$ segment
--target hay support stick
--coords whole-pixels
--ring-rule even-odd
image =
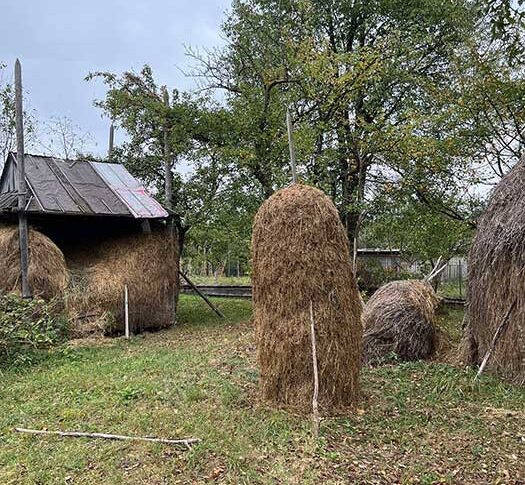
[[[125,321],[125,338],[128,339],[130,338],[129,317],[129,305],[128,288],[127,283],[124,287],[124,299]]]
[[[514,299],[504,316],[501,323],[498,327],[494,335],[491,343],[485,355],[474,380],[477,381],[479,377],[482,373],[486,366],[490,357],[496,346],[499,339],[504,333],[508,327],[510,320],[510,315],[512,311],[516,305],[518,299]]]
[[[141,437],[120,435],[101,433],[73,432],[68,431],[64,432],[60,431],[35,430],[22,428],[15,428],[15,432],[42,435],[56,435],[64,437],[80,437],[97,438],[126,441],[139,441],[156,442],[173,445],[184,446],[189,449],[192,445],[200,442],[200,439],[195,438],[175,439],[171,439],[148,437]]]
[[[216,314],[222,318],[225,318],[225,315],[208,299],[206,295],[199,290],[183,272],[179,270],[179,273],[185,281],[189,284],[193,291],[195,291],[210,307]]]
[[[314,389],[312,401],[313,420],[314,430],[314,436],[316,440],[318,439],[320,422],[319,414],[318,409],[318,403],[319,383],[318,374],[317,355],[316,346],[315,325],[313,309],[313,304],[310,300],[310,322],[312,353],[313,370],[314,380]]]
[[[289,146],[291,167],[292,175],[292,183],[295,184],[297,183],[296,164],[296,158],[295,145],[293,137],[293,125],[290,112],[289,107],[287,107],[286,115],[287,129]]]

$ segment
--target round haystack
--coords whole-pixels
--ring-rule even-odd
[[[32,295],[48,301],[54,298],[63,296],[68,283],[68,273],[63,253],[48,237],[30,227],[29,232],[29,256],[28,279]],[[17,225],[0,225],[0,293],[21,292],[20,259],[19,234]]]
[[[365,306],[363,314],[364,338],[363,360],[371,365],[383,362],[394,356],[403,361],[411,361],[429,358],[433,353],[436,347],[437,337],[436,329],[434,325],[435,311],[440,301],[430,283],[420,280],[403,280],[388,283],[375,292]]]
[[[319,379],[319,404],[323,410],[334,410],[354,404],[358,398],[362,330],[360,322],[362,306],[351,264],[348,240],[333,202],[318,189],[301,185],[294,185],[277,192],[264,202],[256,215],[253,228],[252,249],[253,266],[252,277],[255,327],[262,396],[267,401],[304,410],[311,409],[314,379],[313,374],[310,322],[310,304],[313,308],[315,325]]]
[[[166,230],[159,230],[149,234],[135,234],[107,239],[89,248],[78,248],[68,251],[67,256],[75,281],[68,298],[68,309],[71,317],[74,322],[73,331],[74,336],[84,336],[92,334],[122,332],[124,328],[124,286],[128,285],[129,301],[129,319],[131,331],[137,333],[146,330],[156,330],[168,327],[173,323],[176,299],[178,295],[178,253],[175,243],[169,238]]]
[[[464,338],[464,362],[477,367],[481,362],[506,314],[510,310],[508,325],[497,342],[486,368],[509,380],[521,384],[525,384],[525,198],[523,194],[525,183],[525,164],[521,161],[504,177],[493,191],[487,209],[479,221],[476,234],[469,255],[469,262],[466,324]]]

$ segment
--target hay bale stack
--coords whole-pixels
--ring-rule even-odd
[[[30,227],[29,232],[29,256],[28,279],[33,296],[41,298],[48,301],[56,297],[62,297],[67,287],[68,281],[68,273],[64,256],[61,250],[46,236]],[[20,265],[20,252],[18,226],[14,225],[0,225],[0,293],[21,292]]]
[[[354,404],[358,398],[361,345],[361,326],[360,321],[362,306],[355,279],[351,267],[348,240],[334,204],[318,189],[301,185],[295,185],[277,192],[264,202],[256,215],[253,228],[252,249],[253,267],[252,278],[257,350],[262,396],[267,401],[304,410],[312,409],[313,378],[310,321],[310,302],[312,302],[315,319],[319,376],[319,404],[323,410],[333,410]]]
[[[365,362],[372,365],[383,362],[393,355],[404,361],[411,361],[429,358],[433,353],[436,347],[437,337],[436,329],[434,325],[435,311],[440,301],[433,288],[428,282],[420,280],[404,280],[391,282],[381,287],[370,299],[365,306],[363,314],[364,336],[364,347],[363,358]]]
[[[466,325],[464,337],[464,363],[478,367],[488,349],[495,333],[514,300],[518,302],[510,315],[508,327],[497,343],[495,350],[488,363],[487,368],[502,377],[518,384],[525,384],[525,198],[523,194],[525,186],[525,165],[521,161],[504,177],[493,191],[487,209],[478,222],[477,231],[469,255],[469,263]]]
[[[74,248],[67,253],[68,261],[77,278],[68,301],[68,307],[71,317],[75,321],[74,332],[75,336],[83,336],[94,333],[109,333],[122,332],[124,328],[124,286],[128,285],[129,297],[129,318],[131,330],[136,333],[146,330],[157,330],[170,326],[174,318],[174,307],[173,296],[178,296],[178,252],[168,237],[166,230],[159,230],[149,234],[136,234],[111,238],[98,243],[88,251],[81,248]],[[110,327],[105,326],[109,316],[112,321]]]

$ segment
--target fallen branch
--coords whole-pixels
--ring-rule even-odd
[[[512,311],[516,305],[518,299],[514,299],[514,300],[508,309],[501,323],[498,327],[493,337],[491,344],[488,349],[485,355],[474,380],[477,381],[479,377],[482,373],[487,364],[490,357],[495,348],[500,337],[504,334],[508,327],[510,320],[510,315]]]
[[[320,423],[318,408],[318,394],[319,390],[318,369],[316,346],[315,326],[313,308],[313,304],[310,300],[310,312],[311,334],[312,356],[313,365],[314,385],[314,389],[312,401],[313,416],[314,432],[314,436],[316,440],[318,439]]]
[[[36,430],[21,428],[15,428],[15,432],[43,435],[56,435],[64,437],[80,437],[99,438],[117,440],[128,440],[139,441],[156,442],[173,445],[182,445],[190,449],[191,445],[200,442],[200,439],[193,438],[181,439],[171,439],[148,437],[138,437],[119,435],[100,433],[74,432],[51,431],[43,430]]]

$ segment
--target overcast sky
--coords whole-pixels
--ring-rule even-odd
[[[194,81],[185,77],[178,68],[187,67],[190,61],[185,57],[185,45],[208,48],[222,45],[220,26],[230,5],[229,0],[0,0],[2,16],[2,40],[0,44],[0,62],[8,63],[8,80],[11,75],[15,59],[19,57],[22,63],[24,87],[27,101],[41,121],[54,116],[67,116],[93,137],[94,142],[88,149],[99,155],[106,153],[109,122],[93,104],[93,99],[103,97],[105,90],[100,82],[87,82],[82,79],[91,71],[110,71],[118,73],[130,69],[139,70],[146,63],[150,64],[158,81],[172,88],[189,89],[195,87]]]

